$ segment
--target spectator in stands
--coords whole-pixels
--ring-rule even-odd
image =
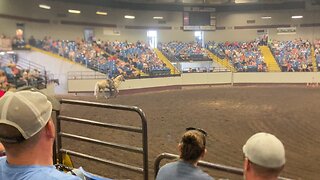
[[[0,70],[0,89],[6,89],[6,88],[8,84],[6,75],[4,71],[2,70]]]
[[[268,133],[261,132],[252,136],[248,139],[246,143],[243,147],[243,152],[245,157],[244,162],[244,180],[276,180],[284,167],[285,161],[285,151],[284,147],[282,143],[278,138],[273,135]]]
[[[166,164],[160,169],[158,174],[155,180],[189,180],[187,179],[193,180],[197,179],[198,180],[212,180],[213,178],[201,170],[197,165],[198,161],[203,158],[206,152],[206,138],[207,134],[204,130],[195,128],[187,128],[185,133],[184,133],[180,142],[178,146],[180,153],[180,158],[178,161]]]
[[[5,150],[3,145],[0,143],[0,153],[3,152],[5,151],[3,150]]]
[[[5,151],[4,147],[0,142],[0,157],[5,156]]]
[[[28,43],[32,46],[36,46],[36,41],[34,37],[32,36],[31,36]]]
[[[51,117],[52,105],[48,100],[46,96],[38,92],[34,92],[27,90],[23,91],[17,92],[7,92],[0,100],[0,112],[1,116],[0,125],[0,139],[6,151],[6,156],[0,158],[0,179],[6,180],[29,179],[38,180],[42,179],[51,180],[61,179],[68,180],[79,180],[78,177],[65,174],[55,169],[53,165],[53,144],[55,137],[55,129],[53,121]]]

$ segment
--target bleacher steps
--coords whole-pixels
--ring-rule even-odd
[[[165,64],[166,64],[166,68],[167,66],[170,70],[170,74],[172,75],[175,75],[180,74],[179,70],[167,59],[159,49],[155,48],[154,50],[161,61]]]
[[[226,59],[222,59],[218,57],[211,52],[207,49],[206,50],[206,51],[208,55],[209,58],[213,61],[226,68],[232,72],[236,72],[236,70],[232,64],[230,64],[230,62]]]
[[[312,60],[313,72],[317,72],[317,62],[316,61],[314,48],[312,45],[311,50],[311,56]]]
[[[271,52],[270,48],[267,46],[259,46],[260,52],[261,50],[262,55],[264,58],[265,63],[266,63],[268,68],[268,72],[281,72],[281,70],[279,66],[272,53]]]

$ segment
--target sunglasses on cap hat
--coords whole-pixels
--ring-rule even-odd
[[[189,127],[185,129],[187,130],[185,131],[195,130],[201,132],[204,136],[208,136],[208,134],[205,130],[200,128]]]

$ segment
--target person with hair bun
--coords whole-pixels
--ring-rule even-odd
[[[206,152],[206,138],[207,134],[204,130],[196,128],[187,128],[185,133],[184,133],[178,146],[180,153],[180,157],[178,161],[169,163],[160,168],[156,180],[212,180],[214,179],[206,173],[201,170],[197,165],[198,161],[203,158]]]

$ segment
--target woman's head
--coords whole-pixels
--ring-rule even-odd
[[[205,145],[206,147],[206,137],[207,133],[204,131],[200,129],[192,128],[187,128],[187,130],[183,135],[180,142],[179,146],[181,151],[180,158],[186,161],[196,162],[199,158],[203,156],[206,150]]]

